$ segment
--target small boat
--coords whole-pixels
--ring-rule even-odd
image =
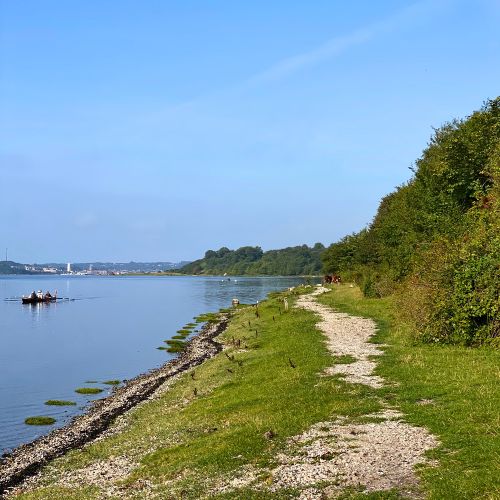
[[[55,297],[46,297],[40,298],[22,297],[22,303],[25,304],[46,303],[50,302],[54,302],[58,299]]]
[[[57,301],[57,290],[53,296],[48,291],[45,295],[40,291],[37,293],[34,292],[28,296],[22,296],[22,304],[29,304],[46,303],[53,302]]]

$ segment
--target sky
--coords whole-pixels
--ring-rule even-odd
[[[411,177],[410,168],[425,148],[435,128],[452,119],[466,116],[500,93],[500,1],[494,0],[351,1],[323,0],[228,1],[110,0],[61,1],[0,0],[0,254],[8,247],[10,260],[19,262],[174,261],[199,259],[207,249],[260,245],[264,250],[320,242],[327,245],[370,224],[381,197]]]

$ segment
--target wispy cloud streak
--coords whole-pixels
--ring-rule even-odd
[[[409,6],[380,21],[346,35],[332,38],[323,44],[309,51],[286,58],[276,63],[268,69],[253,76],[247,80],[246,85],[250,87],[279,80],[289,75],[327,60],[341,54],[351,48],[368,42],[381,34],[429,15],[449,1],[425,0]]]
[[[293,73],[331,58],[354,46],[362,44],[368,41],[373,37],[374,33],[369,30],[359,30],[349,35],[332,39],[320,46],[308,52],[300,54],[284,59],[268,69],[250,78],[246,83],[251,86],[262,84],[281,79]]]

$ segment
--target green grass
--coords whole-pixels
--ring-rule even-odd
[[[72,406],[76,405],[76,402],[64,400],[49,400],[44,403],[45,405],[62,406]]]
[[[498,475],[498,352],[414,345],[406,341],[409,333],[395,323],[390,300],[363,299],[357,290],[341,285],[320,298],[323,303],[347,312],[374,318],[380,327],[374,342],[392,344],[380,358],[378,373],[394,384],[382,389],[347,384],[339,377],[323,377],[319,375],[333,362],[321,334],[315,329],[316,317],[311,313],[291,307],[298,292],[287,293],[290,311],[284,312],[280,294],[273,294],[271,299],[259,305],[259,319],[252,307],[235,309],[229,328],[218,340],[225,343],[226,350],[197,368],[181,376],[168,391],[129,414],[125,429],[79,450],[72,451],[53,465],[62,473],[117,456],[126,456],[140,464],[122,484],[131,492],[148,480],[160,498],[197,498],[206,494],[221,477],[226,477],[242,466],[273,467],[277,453],[283,449],[288,438],[302,432],[315,423],[343,416],[356,420],[381,408],[381,399],[400,407],[405,413],[409,422],[428,427],[443,443],[430,457],[439,459],[438,467],[425,467],[420,470],[424,495],[432,499],[496,499],[495,485]],[[244,488],[238,491],[215,495],[218,499],[276,499],[297,497],[300,492],[293,490],[273,492]],[[53,484],[56,476],[47,476],[43,487],[19,497],[24,499],[61,498],[62,488]],[[365,493],[355,489],[347,489],[340,498],[348,499],[400,499],[398,491]],[[68,498],[81,499],[99,497],[99,490],[74,488]],[[277,435],[271,441],[263,436],[270,429]],[[350,357],[340,357],[337,362],[351,362]],[[422,405],[422,400],[430,400],[431,404]],[[289,366],[289,357],[297,368]]]
[[[77,393],[82,394],[98,394],[104,391],[102,390],[104,389],[97,388],[91,387],[93,388],[86,387],[82,387],[84,388],[78,388],[74,391]]]
[[[322,296],[319,300],[323,303],[345,312],[375,319],[380,329],[374,341],[389,344],[379,362],[378,374],[397,384],[380,391],[381,396],[388,402],[401,408],[410,423],[428,428],[441,441],[441,446],[429,454],[440,462],[437,467],[426,467],[421,470],[421,478],[429,499],[487,499],[500,498],[500,437],[500,352],[484,348],[476,349],[453,346],[433,346],[426,344],[415,344],[406,327],[397,321],[391,299],[367,299],[362,297],[358,289],[342,286],[333,288],[333,292]]]
[[[25,424],[30,425],[51,425],[55,423],[56,421],[54,418],[45,416],[32,416],[34,417],[29,417],[25,419]]]

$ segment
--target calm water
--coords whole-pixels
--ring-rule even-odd
[[[69,418],[82,411],[92,398],[74,393],[76,387],[95,386],[106,390],[97,397],[106,396],[111,389],[101,383],[93,384],[87,382],[130,378],[162,364],[172,356],[156,348],[198,314],[230,306],[232,297],[238,297],[242,303],[249,303],[263,299],[269,291],[281,289],[303,282],[301,278],[240,278],[224,281],[220,278],[184,277],[90,277],[0,276],[0,453],[37,437],[67,422]],[[18,301],[4,300],[26,294],[33,290],[58,290],[58,296],[76,299],[53,304],[23,305]],[[52,416],[58,420],[54,426],[35,427],[23,424],[25,417],[38,415]],[[47,399],[64,399],[76,402],[77,406],[60,407],[43,405]]]

